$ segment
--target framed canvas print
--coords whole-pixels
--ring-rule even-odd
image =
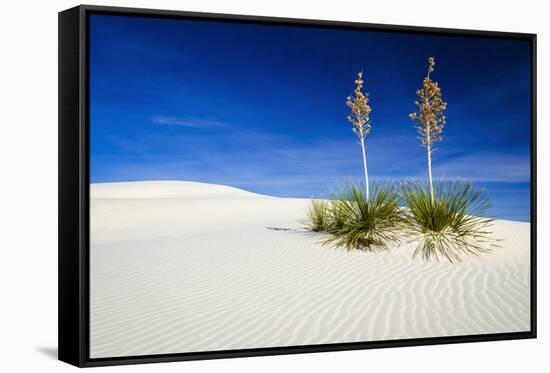
[[[90,366],[530,338],[536,336],[536,177],[535,173],[536,35],[105,7],[81,6],[59,13],[59,359],[76,366]]]

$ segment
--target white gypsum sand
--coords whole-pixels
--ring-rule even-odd
[[[494,225],[495,236],[504,240],[492,254],[468,258],[463,263],[427,262],[411,257],[415,244],[404,244],[389,251],[376,253],[352,252],[319,245],[319,234],[308,232],[301,225],[307,200],[264,196],[225,186],[187,182],[144,182],[95,184],[91,185],[90,306],[90,352],[91,358],[253,348],[527,331],[530,326],[530,241],[529,224],[499,220]]]

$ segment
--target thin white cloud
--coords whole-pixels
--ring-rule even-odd
[[[100,178],[135,179],[178,179],[227,184],[252,190],[268,190],[275,195],[279,189],[290,195],[295,190],[297,195],[306,190],[325,190],[350,177],[362,177],[360,147],[351,140],[324,138],[305,143],[298,143],[289,137],[248,131],[224,131],[216,138],[218,146],[212,146],[209,139],[197,132],[185,134],[155,135],[137,139],[120,139],[114,142],[126,156],[108,162],[108,170],[104,170]],[[451,154],[437,153],[433,163],[434,177],[447,179],[456,178],[478,182],[528,182],[530,178],[529,154],[524,152],[503,153],[482,151],[463,154],[451,150]],[[393,136],[389,138],[373,138],[369,143],[368,162],[371,179],[400,180],[414,178],[424,179],[428,173],[425,152],[416,142]]]
[[[493,182],[529,182],[531,177],[530,170],[530,161],[529,154],[521,154],[489,152],[479,152],[444,160],[439,164],[434,165],[434,172],[443,177],[454,176],[478,181]]]
[[[226,124],[212,119],[190,118],[177,117],[165,116],[156,116],[151,118],[152,122],[159,125],[166,125],[187,127],[191,128],[208,129],[215,129],[226,128],[229,126]]]

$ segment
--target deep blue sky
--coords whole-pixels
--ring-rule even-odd
[[[431,76],[439,82],[448,105],[443,141],[433,155],[433,170],[436,177],[458,177],[469,180],[486,189],[494,203],[493,214],[501,218],[529,221],[530,136],[530,46],[527,41],[346,30],[100,15],[92,15],[90,22],[90,84],[91,182],[151,180],[187,180],[230,185],[264,194],[295,197],[318,196],[334,189],[340,182],[362,176],[361,153],[346,116],[345,98],[352,93],[356,72],[364,70],[365,86],[371,98],[373,128],[366,140],[369,174],[372,179],[398,179],[426,176],[426,156],[408,114],[415,110],[415,93],[425,75],[428,55],[436,57],[436,70]]]

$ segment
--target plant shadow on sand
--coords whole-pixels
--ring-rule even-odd
[[[311,230],[306,228],[296,228],[280,227],[272,226],[268,226],[264,228],[268,229],[267,230],[283,232],[300,233],[311,233]]]

